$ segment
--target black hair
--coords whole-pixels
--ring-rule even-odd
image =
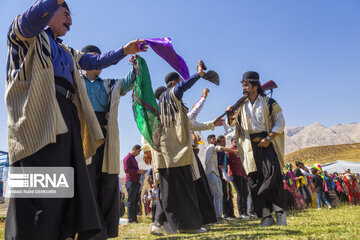
[[[220,143],[221,140],[226,138],[225,137],[224,135],[219,135],[217,138],[217,143]]]
[[[141,146],[140,145],[136,145],[131,149],[136,150],[140,150],[141,148]]]
[[[319,171],[315,168],[311,168],[311,173],[314,175]]]
[[[297,167],[302,164],[304,164],[302,162],[298,161],[295,162],[296,167]]]
[[[207,139],[208,143],[212,138],[217,137],[213,134],[209,135],[208,135]]]

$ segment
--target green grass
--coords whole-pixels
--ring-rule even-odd
[[[260,220],[237,220],[230,222],[225,222],[213,225],[210,232],[202,234],[178,234],[159,237],[152,236],[149,232],[152,224],[150,216],[146,216],[139,217],[140,224],[119,225],[119,237],[115,239],[224,239],[228,240],[233,239],[320,239],[360,239],[360,206],[343,206],[330,210],[325,208],[319,211],[314,209],[310,209],[301,211],[293,211],[287,212],[288,220],[288,226],[284,226],[280,227],[274,226],[266,228],[258,228]],[[0,223],[0,239],[4,239],[4,223]]]
[[[161,237],[156,237],[149,234],[151,223],[149,217],[139,217],[140,223],[120,226],[118,239],[228,239],[305,239],[360,239],[360,206],[350,207],[352,206],[343,206],[338,208],[330,210],[324,208],[321,210],[311,209],[300,211],[293,211],[287,212],[288,220],[288,226],[284,226],[280,227],[274,226],[266,228],[259,228],[260,220],[237,220],[213,225],[211,229],[208,233],[200,234],[184,234],[168,235]]]

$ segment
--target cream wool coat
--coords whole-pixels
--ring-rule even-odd
[[[247,174],[258,171],[256,166],[252,148],[251,143],[249,132],[249,121],[246,114],[245,107],[244,103],[240,108],[237,113],[233,119],[229,119],[230,126],[236,126],[236,139],[238,139],[238,143],[239,155],[242,161],[243,166]],[[270,133],[275,123],[275,114],[282,111],[282,110],[277,102],[272,103],[272,111],[271,116],[269,110],[269,98],[265,96],[258,96],[263,98],[264,107],[265,123],[268,135]],[[272,141],[273,144],[278,157],[279,162],[281,167],[284,167],[284,132],[278,133],[276,137]]]

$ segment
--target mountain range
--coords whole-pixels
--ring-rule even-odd
[[[322,146],[334,145],[347,144],[360,143],[360,123],[343,124],[339,124],[331,127],[324,126],[317,122],[311,124],[313,125],[298,127],[285,127],[285,154],[289,154],[299,150],[311,147]],[[142,154],[136,157],[140,169],[149,169],[151,166],[146,165],[142,159]],[[121,177],[126,176],[121,166]],[[295,155],[289,155],[288,158],[294,158]]]
[[[317,122],[316,122],[311,125],[303,127],[285,127],[285,154],[288,154],[304,148],[312,147],[316,146],[333,145],[343,144],[360,143],[360,123],[343,124],[339,124],[331,127],[326,127]]]

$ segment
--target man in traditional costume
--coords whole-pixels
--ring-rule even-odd
[[[202,224],[202,219],[198,203],[194,181],[200,177],[199,172],[192,171],[191,163],[196,162],[192,146],[190,127],[190,122],[187,116],[187,112],[182,100],[184,92],[192,87],[204,74],[202,65],[199,61],[197,68],[197,73],[193,75],[187,80],[182,80],[178,73],[172,72],[164,78],[167,85],[167,90],[160,95],[159,105],[160,119],[163,130],[160,141],[160,152],[153,151],[154,154],[153,159],[154,173],[158,174],[159,182],[159,193],[155,219],[151,232],[155,234],[163,232],[163,223],[168,222],[172,228],[184,232],[201,233],[207,231],[201,228]]]
[[[269,226],[275,223],[271,213],[273,209],[276,213],[277,225],[286,225],[286,216],[282,208],[284,186],[282,180],[282,168],[284,165],[284,129],[285,123],[281,108],[274,99],[266,97],[259,81],[259,73],[250,71],[243,74],[242,82],[243,92],[247,99],[234,113],[228,115],[228,119],[230,126],[236,125],[236,136],[238,140],[239,150],[239,154],[245,170],[247,174],[254,205],[257,215],[262,218],[261,227]],[[230,111],[231,107],[226,110]]]
[[[82,76],[85,83],[88,97],[94,110],[105,139],[105,142],[97,149],[96,154],[87,160],[89,165],[87,166],[94,195],[97,205],[102,226],[102,231],[98,234],[97,239],[104,239],[118,237],[118,229],[120,214],[120,195],[119,190],[120,158],[119,130],[117,116],[120,97],[133,89],[136,78],[136,74],[133,67],[124,79],[102,79],[100,76],[102,70],[83,70]],[[96,55],[101,55],[101,51],[97,46],[91,45],[87,45],[80,52]]]
[[[74,171],[74,198],[12,198],[9,205],[5,230],[5,239],[64,239],[74,237],[77,232],[80,239],[89,239],[99,232],[102,227],[100,221],[86,166],[85,159],[95,154],[96,150],[103,142],[103,135],[86,93],[85,83],[80,78],[79,69],[103,69],[120,61],[125,55],[140,52],[139,44],[144,42],[139,40],[130,42],[126,46],[102,55],[95,56],[77,51],[62,43],[60,37],[65,35],[72,24],[72,20],[68,5],[62,0],[38,0],[23,13],[14,20],[8,32],[7,78],[5,96],[8,112],[8,145],[10,162],[12,166],[21,167],[72,167]]]

